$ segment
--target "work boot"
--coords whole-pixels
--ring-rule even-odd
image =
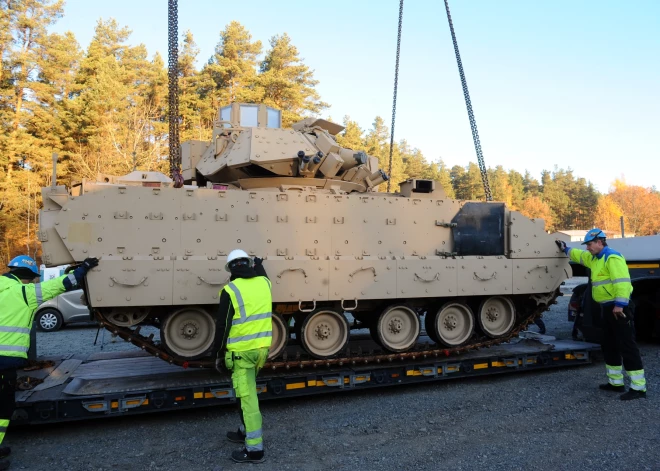
[[[10,467],[10,460],[0,459],[0,471],[4,471],[9,469]]]
[[[245,444],[246,434],[239,429],[240,430],[227,432],[226,436],[229,441],[231,442]]]
[[[621,395],[620,398],[622,400],[630,400],[642,398],[646,398],[646,391],[642,391],[631,389],[629,391]]]
[[[3,446],[5,447],[0,447],[0,459],[4,458],[10,455],[11,453],[11,448],[7,446]]]
[[[625,392],[625,388],[622,384],[622,386],[617,386],[613,385],[610,383],[607,383],[599,385],[599,389],[606,391],[611,391],[619,393],[623,393]]]
[[[238,463],[261,463],[265,461],[264,451],[248,451],[244,447],[244,449],[232,452],[231,459]]]

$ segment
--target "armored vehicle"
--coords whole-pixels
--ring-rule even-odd
[[[220,291],[230,278],[224,267],[228,252],[237,247],[262,258],[273,287],[273,342],[270,362],[286,365],[287,343],[296,343],[304,358],[339,361],[431,352],[453,352],[495,344],[511,338],[553,303],[569,270],[568,261],[545,232],[543,221],[530,219],[498,202],[453,201],[436,181],[412,179],[402,183],[396,194],[375,191],[388,177],[378,166],[378,158],[339,146],[335,137],[344,127],[322,119],[307,118],[284,130],[280,111],[263,105],[233,104],[220,110],[210,142],[191,141],[181,144],[183,187],[177,189],[170,178],[160,173],[136,171],[124,176],[100,175],[95,181],[85,180],[71,188],[56,186],[44,188],[39,234],[43,249],[43,261],[49,266],[79,262],[89,256],[102,257],[100,265],[88,274],[86,292],[92,314],[109,330],[168,361],[182,365],[209,366],[215,331],[215,313]],[[351,329],[368,329],[374,341],[368,352],[351,341]],[[142,324],[160,327],[160,342],[140,334]],[[431,341],[418,342],[423,327]]]

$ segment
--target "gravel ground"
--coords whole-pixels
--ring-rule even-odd
[[[660,363],[660,345],[641,345],[649,389],[648,399],[623,403],[616,395],[599,391],[596,386],[605,380],[603,363],[580,367],[373,390],[298,399],[263,402],[267,460],[260,469],[275,470],[470,470],[474,469],[507,470],[515,469],[586,470],[619,469],[660,470],[660,411],[658,367]],[[13,447],[14,469],[43,470],[181,470],[229,471],[248,467],[232,463],[227,457],[236,446],[224,440],[224,432],[237,427],[237,411],[226,407],[203,409],[65,424],[26,427],[10,431],[5,442]],[[100,346],[93,347],[96,328],[77,327],[50,334],[39,334],[40,356],[100,351]],[[549,334],[569,339],[572,325],[566,321],[568,295],[544,315]],[[121,341],[112,344],[106,332],[104,352],[136,348]],[[567,283],[568,289],[582,280],[574,279]]]

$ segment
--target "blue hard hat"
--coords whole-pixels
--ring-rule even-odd
[[[605,239],[606,237],[605,233],[600,229],[598,228],[594,228],[587,232],[585,236],[584,240],[581,245],[583,245],[587,244],[587,243],[597,239]]]
[[[7,266],[9,269],[24,268],[28,269],[37,276],[40,276],[40,274],[36,261],[30,257],[25,255],[21,255],[12,259]]]

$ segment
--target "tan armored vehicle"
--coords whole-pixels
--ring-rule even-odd
[[[87,298],[93,313],[109,330],[170,362],[200,366],[213,364],[208,357],[214,343],[216,308],[220,291],[230,277],[224,269],[227,254],[236,247],[264,259],[264,266],[273,283],[273,343],[270,359],[286,357],[287,343],[295,344],[304,356],[320,359],[360,358],[368,353],[349,342],[351,329],[368,328],[377,345],[370,353],[443,351],[450,352],[501,342],[516,334],[552,304],[568,274],[568,261],[545,232],[543,220],[530,220],[500,203],[454,201],[433,180],[411,180],[402,184],[397,194],[374,191],[387,177],[374,158],[356,150],[341,148],[334,137],[344,128],[326,120],[309,118],[283,130],[279,111],[262,105],[234,104],[220,110],[211,142],[193,141],[181,145],[185,187],[175,189],[171,179],[162,174],[137,171],[122,177],[100,175],[97,181],[85,181],[69,190],[63,186],[44,187],[39,236],[43,246],[43,259],[47,266],[75,263],[90,256],[103,257],[100,265],[88,274]],[[160,326],[160,343],[140,334],[141,324]],[[426,333],[437,345],[418,341],[423,317]]]

